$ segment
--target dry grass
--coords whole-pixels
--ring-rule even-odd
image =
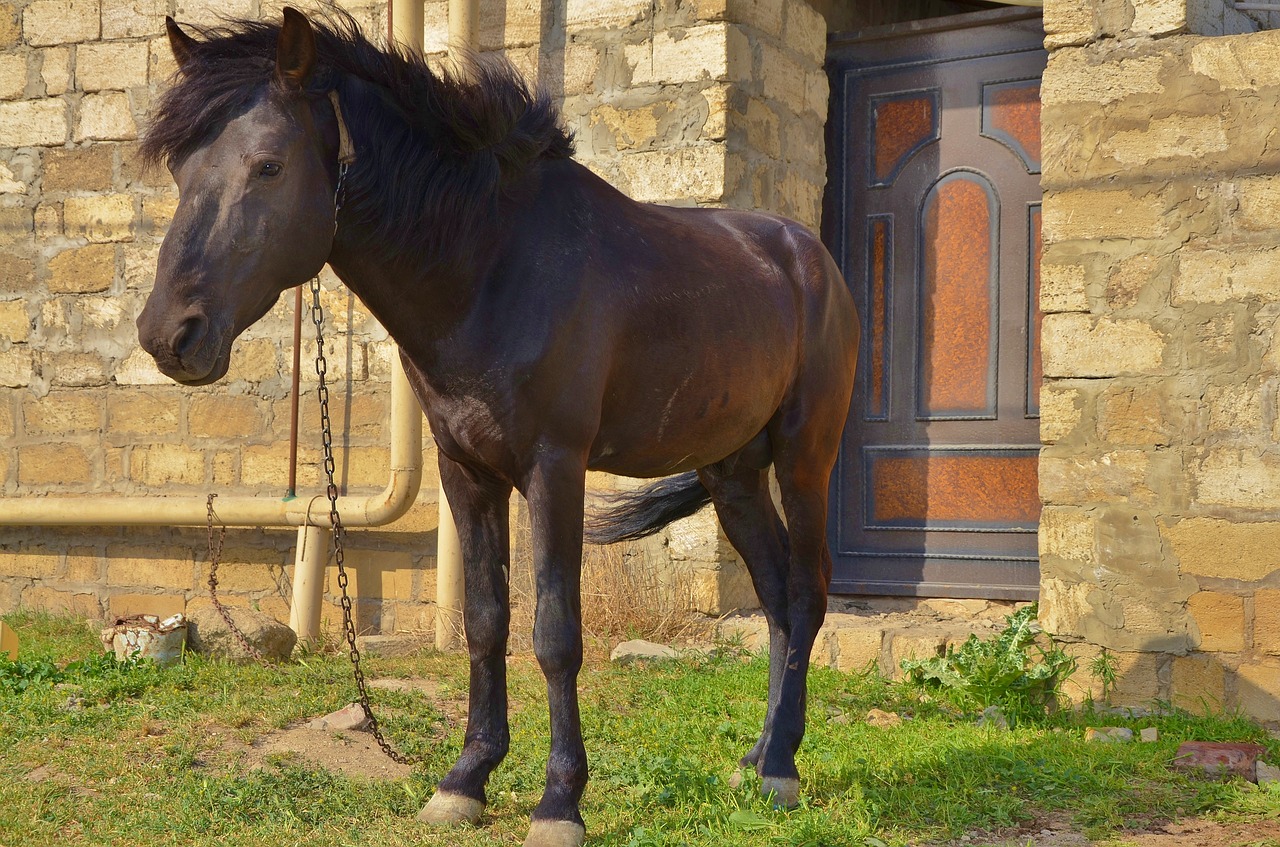
[[[663,643],[684,642],[710,637],[713,627],[707,616],[692,611],[692,580],[686,572],[670,568],[660,570],[646,566],[643,556],[633,552],[628,544],[605,546],[587,545],[584,549],[581,581],[584,638],[607,650],[620,641],[639,638]],[[512,557],[510,650],[522,651],[532,650],[532,633],[536,603],[530,546],[525,532],[517,532]]]

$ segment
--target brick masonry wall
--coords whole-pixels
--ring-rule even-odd
[[[283,2],[255,0],[0,0],[0,496],[247,493],[281,497],[286,476],[292,301],[288,297],[238,340],[228,377],[210,388],[181,388],[161,376],[138,346],[133,322],[151,286],[158,248],[177,202],[168,174],[140,170],[135,148],[150,103],[174,69],[162,24],[166,13],[184,22],[211,25],[221,16],[276,16]],[[636,199],[673,203],[728,204],[778,211],[816,227],[825,172],[821,142],[826,107],[825,24],[805,3],[779,0],[512,0],[482,5],[481,49],[503,50],[528,77],[560,99],[583,161]],[[90,617],[148,610],[174,611],[204,602],[207,557],[203,529],[0,528],[0,611],[20,606],[70,610]],[[330,374],[339,381],[335,419],[342,430],[339,470],[344,486],[354,492],[378,490],[387,477],[387,381],[395,344],[335,279],[325,276]],[[427,629],[433,617],[435,456],[427,443],[423,494],[410,514],[390,527],[351,533],[360,625],[373,631]],[[748,579],[708,513],[669,530],[640,560],[647,566],[673,563],[693,575],[690,604],[711,611],[755,604]],[[294,532],[286,530],[230,530],[222,579],[223,596],[287,618]],[[315,401],[305,395],[299,487],[312,491],[318,480]],[[426,3],[425,49],[440,58],[446,46],[447,2]],[[372,34],[386,30],[385,5],[359,1],[345,5]],[[595,485],[612,488],[614,480],[593,476]],[[314,341],[304,344],[304,361],[314,356]],[[304,364],[304,389],[315,384]]]
[[[1046,27],[1051,54],[1042,89],[1044,146],[1043,361],[1041,495],[1042,623],[1052,632],[1078,639],[1085,660],[1105,647],[1119,658],[1121,679],[1118,701],[1137,704],[1157,697],[1194,708],[1205,702],[1235,707],[1267,720],[1280,721],[1280,465],[1276,386],[1280,365],[1280,218],[1280,155],[1274,142],[1280,103],[1280,32],[1210,37],[1188,35],[1199,25],[1174,3],[1047,2]],[[1192,3],[1211,33],[1222,31],[1223,10]]]

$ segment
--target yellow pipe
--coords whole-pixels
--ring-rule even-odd
[[[83,526],[205,526],[207,519],[205,495],[176,497],[91,495],[64,497],[53,496],[0,499],[0,525]],[[393,359],[391,429],[391,464],[389,480],[381,493],[365,497],[342,496],[337,504],[345,526],[377,526],[390,523],[406,513],[416,499],[422,476],[421,448],[422,414],[397,358]],[[329,504],[323,493],[287,501],[257,496],[217,497],[214,505],[218,521],[229,526],[328,526]]]
[[[464,583],[461,547],[453,514],[442,487],[439,498],[439,520],[437,556],[437,585],[435,631],[435,642],[437,650],[450,650],[458,646],[463,628]],[[461,70],[463,54],[478,49],[479,0],[450,0],[448,10],[448,41],[450,58],[455,70]],[[421,25],[416,32],[421,36]]]

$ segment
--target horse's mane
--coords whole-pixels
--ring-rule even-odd
[[[507,59],[494,56],[472,57],[464,73],[432,72],[422,54],[372,44],[349,14],[336,9],[311,18],[317,49],[316,64],[306,89],[315,98],[336,87],[358,157],[348,177],[345,211],[377,225],[368,245],[385,256],[411,254],[433,265],[450,260],[469,244],[506,183],[541,158],[569,158],[572,154],[572,136],[562,128],[559,113],[545,92],[533,92]],[[211,139],[226,123],[247,109],[265,86],[273,86],[279,24],[235,19],[215,28],[185,27],[199,34],[190,59],[154,107],[140,151],[149,163],[179,162]],[[352,84],[350,77],[370,85]]]

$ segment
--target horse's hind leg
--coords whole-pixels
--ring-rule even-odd
[[[764,794],[773,794],[777,805],[792,806],[798,801],[799,785],[795,756],[805,731],[808,668],[814,642],[825,617],[828,587],[832,564],[826,536],[829,477],[835,461],[840,431],[848,405],[848,386],[828,385],[807,395],[814,402],[805,402],[805,395],[788,398],[768,429],[774,448],[774,460],[789,537],[789,565],[786,590],[789,633],[776,707],[769,725],[758,766]]]
[[[753,467],[740,467],[727,474],[711,466],[700,471],[700,479],[711,494],[717,516],[729,540],[744,560],[763,608],[769,631],[770,670],[766,718],[760,738],[740,762],[745,766],[757,766],[766,743],[779,699],[790,631],[787,595],[787,578],[789,559],[787,531],[778,516],[769,491],[767,469],[759,470]]]
[[[507,712],[506,653],[509,622],[509,509],[510,485],[494,479],[480,478],[441,454],[440,465],[442,484],[454,512],[464,560],[465,600],[464,618],[470,661],[469,715],[463,750],[457,762],[440,783],[437,790],[418,817],[427,823],[446,824],[478,821],[486,805],[485,784],[490,773],[506,756],[510,741]]]

